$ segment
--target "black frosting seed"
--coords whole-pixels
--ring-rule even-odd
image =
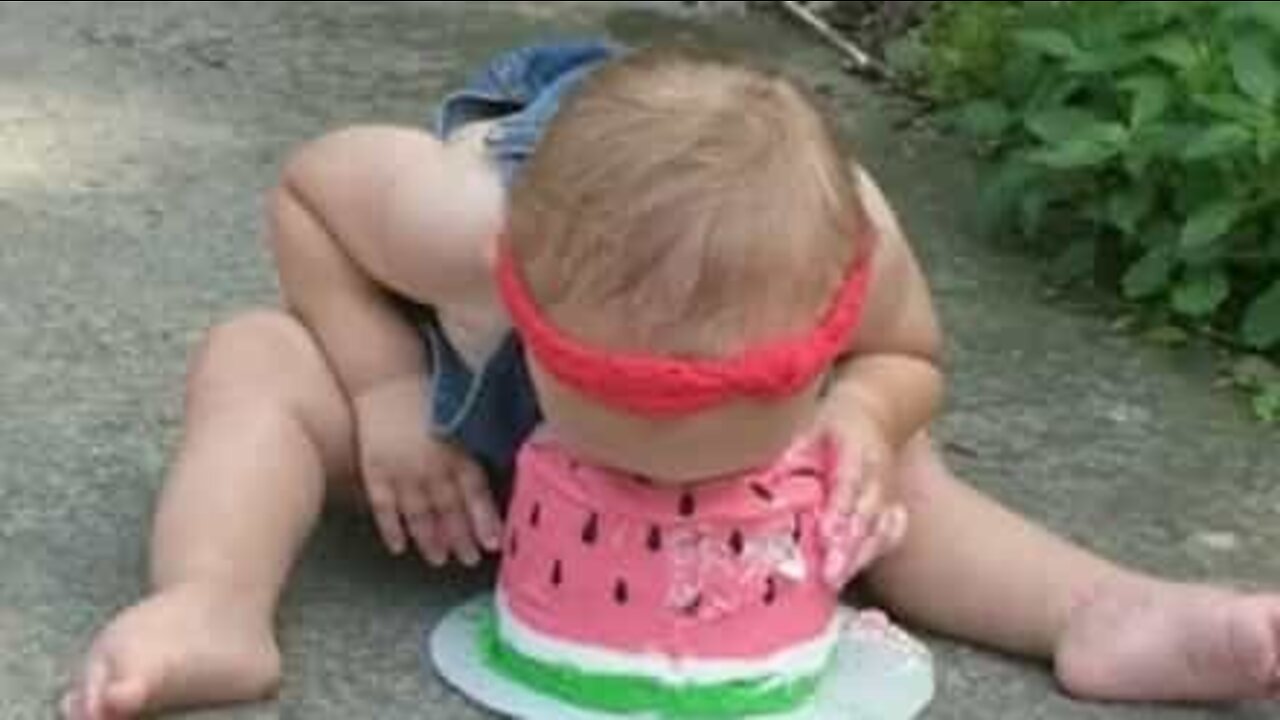
[[[629,601],[629,589],[624,579],[618,579],[615,584],[614,589],[614,599],[617,604],[624,605]]]
[[[696,510],[696,505],[694,497],[691,492],[686,492],[681,495],[679,506],[679,512],[681,516],[688,517],[693,515]]]
[[[650,528],[646,544],[649,550],[653,552],[659,552],[662,548],[662,537],[661,532],[658,526],[655,525]]]
[[[745,544],[743,536],[740,530],[735,529],[730,536],[729,541],[729,546],[732,552],[736,555],[740,555],[743,553]]]
[[[777,595],[777,586],[775,577],[770,576],[766,581],[766,588],[763,600],[766,605],[770,605],[775,602]]]
[[[562,584],[563,580],[562,563],[558,558],[554,563],[551,575],[551,582],[553,586],[558,586]]]
[[[765,502],[771,502],[774,498],[773,492],[768,488],[761,484],[756,482],[752,482],[749,487],[755,495]]]
[[[702,603],[702,594],[698,594],[682,608],[682,612],[688,615],[695,615],[698,611]]]
[[[822,475],[818,468],[810,466],[803,466],[795,470],[793,474],[797,477],[816,478],[821,478]]]
[[[598,514],[592,513],[582,531],[581,538],[584,543],[590,545],[595,543],[598,537],[599,529],[598,527],[599,523]]]
[[[540,519],[540,503],[535,503],[532,508],[529,519],[530,526],[535,528],[538,527]]]

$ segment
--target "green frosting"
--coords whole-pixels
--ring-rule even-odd
[[[793,710],[812,697],[824,673],[820,671],[812,675],[783,682],[769,678],[675,687],[649,677],[594,673],[565,665],[550,663],[524,655],[506,643],[499,633],[496,615],[490,609],[480,623],[478,636],[479,648],[485,661],[499,673],[536,690],[584,708],[619,713],[652,712],[671,718],[740,718],[747,715],[774,714]]]

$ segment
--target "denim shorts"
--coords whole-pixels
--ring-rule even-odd
[[[522,47],[491,59],[459,89],[444,97],[434,126],[441,139],[471,122],[492,121],[484,139],[487,152],[509,189],[563,100],[590,72],[621,51],[618,47],[598,40],[544,44]],[[423,325],[433,375],[429,423],[436,434],[459,445],[484,467],[491,479],[499,483],[510,476],[519,447],[542,419],[518,337],[512,332],[479,367],[472,368],[449,341],[435,317],[429,312]]]

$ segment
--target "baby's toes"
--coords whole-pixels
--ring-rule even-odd
[[[63,694],[58,703],[58,709],[60,720],[78,720],[79,716],[77,709],[78,705],[81,701],[80,695],[78,690],[72,689]]]
[[[1237,657],[1250,672],[1254,682],[1271,692],[1280,681],[1280,598],[1269,596],[1261,596],[1244,600],[1236,614],[1232,630],[1234,634],[1233,645]]]
[[[108,679],[108,669],[104,659],[92,655],[85,663],[74,683],[73,687],[64,695],[60,703],[60,710],[65,720],[105,720],[102,704],[103,689]]]
[[[106,687],[103,696],[103,706],[106,712],[106,718],[131,718],[141,714],[145,707],[148,693],[148,688],[141,678],[124,678],[113,682]]]

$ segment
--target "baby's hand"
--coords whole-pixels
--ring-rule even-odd
[[[381,537],[392,554],[403,553],[410,537],[423,558],[437,567],[447,563],[450,553],[466,566],[478,564],[481,550],[496,551],[500,544],[501,530],[499,517],[483,470],[462,451],[424,431],[420,391],[397,384],[385,384],[354,399],[362,479]]]
[[[907,514],[900,504],[887,505],[893,448],[879,424],[867,414],[845,408],[824,413],[816,429],[829,455],[829,465],[833,470],[833,483],[821,530],[827,552],[823,570],[824,580],[832,587],[841,587],[862,570],[895,548],[906,534]]]

